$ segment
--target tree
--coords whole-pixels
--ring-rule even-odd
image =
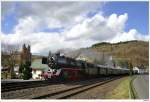
[[[20,58],[19,73],[20,77],[26,80],[30,79],[32,76],[32,72],[31,74],[32,69],[30,68],[31,64],[31,55],[30,48],[29,44],[27,48],[25,44],[23,44],[21,53],[20,54]]]
[[[23,63],[20,63],[19,68],[19,78],[22,78],[23,77],[23,73],[24,65]]]
[[[31,63],[28,61],[26,61],[25,64],[21,65],[22,69],[21,67],[22,70],[20,70],[22,73],[22,78],[25,80],[27,80],[31,78],[32,76],[32,72],[31,74],[32,70],[30,67]]]
[[[130,70],[130,75],[132,75],[133,70],[133,66],[131,62],[128,62],[128,67]]]
[[[15,76],[14,72],[14,68],[17,63],[17,56],[15,56],[19,53],[17,53],[19,49],[19,47],[16,43],[16,45],[6,43],[2,43],[2,62],[5,62],[3,64],[9,68],[10,78],[14,78],[14,74]]]

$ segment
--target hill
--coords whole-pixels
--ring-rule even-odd
[[[129,41],[116,43],[110,43],[104,42],[95,44],[88,48],[91,49],[94,51],[98,52],[102,52],[112,55],[113,59],[120,60],[126,60],[130,62],[135,66],[139,66],[143,65],[148,67],[149,65],[149,46],[148,42],[144,41],[140,41],[134,40],[133,41]]]

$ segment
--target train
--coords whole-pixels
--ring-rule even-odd
[[[78,80],[92,78],[108,76],[113,75],[113,76],[122,75],[129,75],[131,72],[131,70],[130,70],[126,68],[118,68],[102,65],[96,64],[81,60],[78,60],[71,58],[63,56],[60,56],[59,52],[58,54],[49,54],[48,57],[43,57],[42,60],[42,64],[47,64],[49,66],[49,70],[45,72],[43,72],[42,76],[45,80],[52,79],[70,80]],[[132,69],[132,74],[136,74],[137,72],[137,70],[133,70]]]

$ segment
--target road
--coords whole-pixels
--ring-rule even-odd
[[[149,99],[149,75],[148,74],[146,75],[137,75],[137,76],[133,82],[133,86],[135,89],[140,100],[141,99]]]

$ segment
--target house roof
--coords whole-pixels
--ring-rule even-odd
[[[37,59],[33,61],[31,65],[31,68],[34,69],[47,71],[49,68],[47,64],[42,64],[42,59]]]

